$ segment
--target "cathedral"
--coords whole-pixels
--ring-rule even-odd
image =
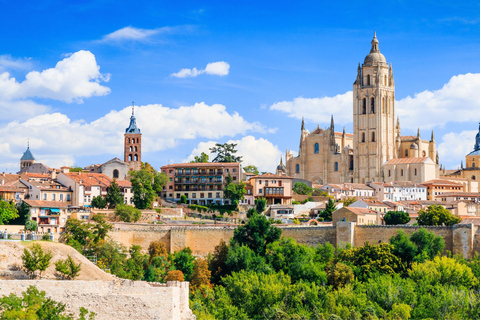
[[[362,65],[358,65],[357,76],[353,86],[353,134],[335,131],[334,120],[332,115],[330,127],[325,129],[318,127],[310,133],[306,128],[302,119],[299,154],[294,157],[292,152],[287,149],[285,166],[278,166],[277,171],[284,169],[286,174],[295,178],[311,181],[315,184],[338,183],[350,182],[363,183],[370,181],[388,181],[393,177],[397,180],[409,180],[417,182],[438,178],[438,156],[433,131],[430,140],[421,139],[419,130],[416,136],[401,136],[400,121],[395,116],[395,86],[392,65],[387,62],[385,56],[379,51],[379,43],[375,34],[371,44],[370,53],[366,56]],[[412,171],[411,175],[404,174],[404,170]],[[428,166],[427,170],[422,166]]]

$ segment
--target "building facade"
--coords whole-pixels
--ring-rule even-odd
[[[283,205],[292,204],[292,178],[287,176],[280,175],[276,175],[269,173],[260,175],[254,176],[249,179],[249,184],[252,184],[253,195],[255,199],[261,198],[265,198],[267,201],[267,205],[272,205],[276,204]]]
[[[385,181],[385,173],[384,166],[389,160],[401,158],[417,158],[421,157],[430,158],[434,165],[436,171],[434,175],[425,177],[426,180],[438,178],[438,155],[433,134],[430,140],[421,139],[419,130],[416,136],[401,136],[400,120],[395,116],[395,86],[392,67],[380,51],[378,39],[375,34],[371,44],[371,51],[365,58],[363,64],[358,65],[357,76],[353,86],[353,134],[339,133],[334,132],[333,116],[330,128],[323,130],[318,128],[311,133],[306,129],[302,120],[300,144],[298,156],[294,157],[292,151],[286,150],[286,174],[295,178],[309,180],[316,184],[351,182],[360,183],[365,183],[369,181]],[[428,162],[419,166],[428,166]]]

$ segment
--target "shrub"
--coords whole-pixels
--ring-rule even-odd
[[[68,255],[67,259],[63,260],[59,260],[55,262],[56,271],[57,271],[60,277],[59,278],[72,280],[78,276],[81,269],[81,262],[77,263],[72,259],[70,255]]]
[[[345,264],[340,262],[339,262],[330,268],[330,269],[327,274],[327,278],[330,285],[331,285],[335,288],[341,287],[349,283],[353,282],[354,278],[354,274],[352,268]]]
[[[50,241],[50,234],[44,234],[42,237],[42,241]]]
[[[155,241],[152,241],[149,246],[148,251],[149,257],[150,255],[149,261],[151,262],[152,259],[157,256],[162,256],[166,258],[167,258],[168,254],[168,252],[164,243],[159,240]]]
[[[36,275],[36,271],[39,270],[39,275],[41,279],[42,272],[43,272],[47,269],[50,264],[50,259],[51,261],[52,256],[51,252],[47,251],[45,252],[38,243],[33,245],[31,250],[24,248],[24,254],[22,255],[23,267],[30,276],[35,277]]]
[[[37,230],[37,222],[33,220],[28,220],[25,224],[25,228],[26,230],[33,231]]]
[[[132,206],[124,205],[117,205],[116,209],[115,210],[115,215],[125,222],[136,222],[140,219],[141,215],[141,210],[138,209]]]
[[[399,211],[389,211],[384,215],[384,220],[386,225],[401,225],[406,224],[411,220],[408,213],[407,212]]]
[[[183,271],[177,270],[171,270],[170,272],[169,270],[165,278],[166,283],[168,281],[184,281],[184,276],[182,272]]]
[[[180,203],[185,204],[187,203],[187,197],[185,195],[181,195],[180,202]]]
[[[267,201],[265,198],[259,198],[255,200],[255,208],[258,213],[263,213],[266,207]]]

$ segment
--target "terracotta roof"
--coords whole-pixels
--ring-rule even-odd
[[[366,208],[359,208],[347,207],[343,207],[346,209],[358,215],[365,214],[376,214],[376,212]]]
[[[391,159],[386,162],[385,165],[402,164],[409,164],[418,163],[422,163],[428,160],[430,158],[426,157],[411,157],[413,158],[407,157],[409,158],[405,158]]]
[[[420,187],[424,188],[426,186],[423,186],[414,182],[410,181],[394,181],[386,183],[382,184],[385,186],[394,187],[404,187],[402,188],[409,187]]]
[[[362,199],[364,200],[360,200],[362,201],[369,205],[370,206],[389,206],[383,202],[373,199]]]
[[[443,185],[460,187],[464,185],[461,183],[454,182],[447,180],[438,179],[434,179],[432,180],[431,180],[421,183],[421,185]]]
[[[34,200],[24,200],[27,204],[33,207],[37,207],[54,208],[68,208],[67,204],[63,203],[65,202],[56,201],[52,201]]]
[[[449,197],[453,196],[464,197],[480,197],[480,193],[466,192],[445,192],[447,193],[442,193],[436,197]]]
[[[104,188],[109,187],[113,179],[112,179],[105,175],[100,173],[78,172],[69,172],[64,174],[79,183],[85,186],[99,186]],[[131,185],[130,181],[120,180],[116,180],[118,185],[124,187],[130,187]]]
[[[344,187],[349,190],[367,190],[371,191],[374,190],[373,188],[365,184],[353,183],[344,183]]]
[[[249,181],[250,179],[261,178],[269,178],[286,179],[293,179],[293,178],[289,176],[285,176],[277,175],[270,173],[265,173],[265,174],[253,176],[254,177],[249,177]]]
[[[130,181],[126,180],[116,180],[116,183],[121,187],[131,187],[132,185]]]
[[[210,163],[187,163],[169,164],[161,167],[161,169],[165,168],[190,167],[196,167],[200,168],[205,167],[223,167],[227,166],[229,167],[237,165],[238,166],[241,164],[237,162],[233,163],[228,163],[212,162]]]
[[[355,136],[354,135],[349,133],[347,133],[344,135],[351,137]],[[339,135],[341,136],[344,134],[340,132],[335,132],[335,135]]]
[[[33,173],[26,172],[21,175],[25,174],[27,177],[38,178],[47,178],[51,177],[47,174]]]
[[[415,136],[410,135],[406,136],[402,136],[400,137],[401,141],[413,141],[417,140],[417,137]]]
[[[398,202],[392,201],[383,201],[383,203],[384,203],[390,207],[401,206],[403,206],[403,204]]]
[[[22,189],[15,186],[5,185],[1,186],[0,187],[0,192],[25,192],[25,189]]]
[[[16,174],[11,174],[4,173],[0,174],[0,182],[2,179],[5,183],[13,181],[18,180],[20,176]]]

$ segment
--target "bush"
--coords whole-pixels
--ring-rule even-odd
[[[22,256],[23,266],[24,269],[30,276],[35,277],[36,275],[36,271],[39,270],[39,275],[41,279],[42,272],[43,272],[47,269],[50,264],[50,259],[51,261],[52,256],[51,252],[47,251],[45,252],[39,244],[34,243],[31,250],[25,248]]]
[[[331,285],[335,288],[341,287],[354,281],[354,274],[352,268],[345,264],[340,262],[336,263],[332,268],[331,267],[327,274],[327,278],[330,285]]]
[[[181,195],[180,199],[180,203],[185,204],[187,203],[187,197],[185,195]]]
[[[50,234],[44,234],[42,237],[42,241],[50,241],[51,239],[50,238]]]
[[[407,212],[399,211],[389,211],[384,215],[384,220],[386,225],[401,225],[406,224],[411,220],[408,213]]]
[[[91,202],[92,207],[100,209],[104,209],[107,205],[107,201],[100,195],[95,197],[94,197]]]
[[[118,205],[115,210],[115,215],[125,222],[136,222],[140,219],[141,215],[141,210],[138,209],[132,206],[124,205]]]
[[[265,198],[259,198],[255,200],[255,208],[258,213],[263,213],[266,207],[267,201]]]
[[[25,229],[31,231],[36,231],[37,229],[37,222],[33,220],[28,220],[25,224]]]
[[[177,270],[171,270],[170,272],[169,270],[165,278],[166,283],[168,281],[184,281],[184,276],[182,272],[183,271]]]
[[[81,269],[81,262],[77,263],[72,259],[70,255],[68,255],[67,259],[63,260],[59,260],[55,262],[56,271],[57,271],[60,277],[59,278],[72,280],[78,276]]]

